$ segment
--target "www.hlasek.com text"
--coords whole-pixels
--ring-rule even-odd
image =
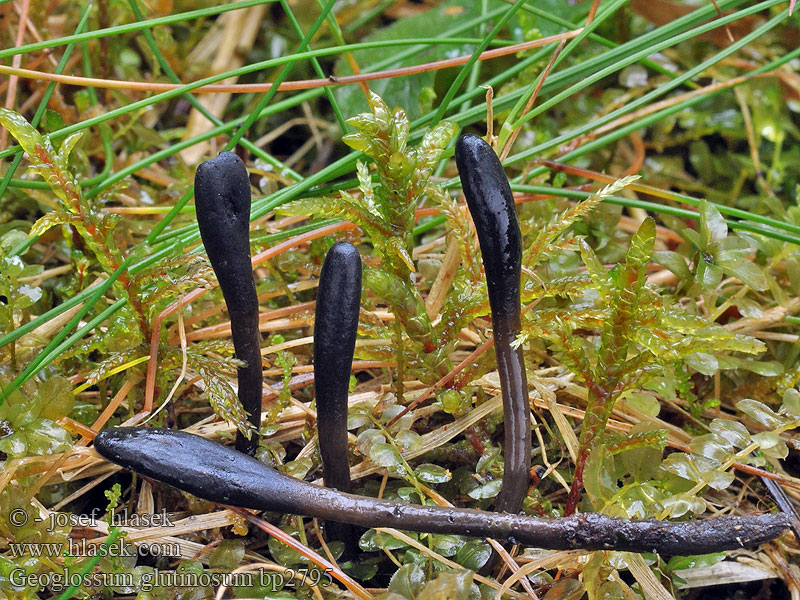
[[[143,557],[148,556],[177,558],[181,556],[180,543],[141,543],[135,546],[120,539],[109,544],[93,543],[95,541],[85,538],[70,539],[65,543],[58,542],[38,543],[9,543],[9,549],[12,557],[30,556],[36,558],[42,557],[51,558],[58,558],[63,556],[90,557],[98,556],[105,557]]]

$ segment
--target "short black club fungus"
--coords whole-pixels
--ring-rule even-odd
[[[361,260],[357,249],[349,242],[337,242],[327,253],[321,272],[317,297],[313,349],[314,376],[319,446],[323,464],[324,482],[327,487],[348,493],[352,491],[347,446],[348,388],[357,333],[361,294]],[[357,534],[351,525],[334,521],[326,522],[328,538],[345,542],[345,557],[352,557],[357,551]]]

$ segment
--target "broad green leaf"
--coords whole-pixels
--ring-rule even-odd
[[[720,369],[727,369],[740,368],[760,375],[764,377],[774,377],[783,373],[783,364],[777,361],[759,361],[752,359],[729,356],[719,356],[718,361]]]
[[[705,375],[710,376],[714,375],[718,371],[719,367],[717,358],[713,355],[703,352],[696,352],[688,355],[685,360],[687,364],[697,371]]]
[[[665,470],[689,481],[699,481],[700,474],[696,464],[692,457],[682,452],[674,452],[666,457],[661,463],[661,467]]]
[[[598,445],[591,453],[586,463],[584,471],[584,487],[594,503],[596,508],[602,506],[603,502],[614,496],[618,490],[617,481],[618,477],[615,459],[604,445]]]
[[[624,397],[625,403],[637,410],[651,417],[657,417],[660,411],[661,406],[659,400],[653,395],[646,392],[633,392]]]
[[[348,412],[347,429],[349,430],[353,430],[363,426],[371,422],[370,416],[372,412],[373,408],[369,403],[362,402],[350,408]]]
[[[800,417],[800,391],[794,388],[789,388],[784,393],[782,399],[782,406],[785,411],[794,417]]]
[[[403,452],[414,452],[420,449],[422,445],[422,441],[421,437],[417,432],[407,429],[399,432],[394,438],[395,442]]]
[[[619,582],[615,581],[605,581],[600,586],[596,593],[596,600],[629,600],[629,597],[622,588]],[[555,600],[555,596],[553,599],[547,599],[550,600]]]
[[[209,567],[213,569],[222,569],[230,571],[239,566],[245,554],[245,545],[243,539],[232,538],[234,539],[226,539],[222,540],[209,557]]]
[[[417,466],[414,471],[419,480],[428,483],[443,483],[448,481],[452,478],[452,474],[448,469],[434,464],[426,463]]]
[[[667,568],[670,570],[698,569],[712,566],[717,563],[725,559],[727,554],[726,552],[718,552],[709,554],[688,556],[678,557],[680,556],[671,557],[667,563]]]
[[[732,473],[715,469],[706,469],[702,471],[702,480],[713,489],[720,491],[726,489],[734,481],[735,477]]]
[[[694,246],[701,249],[704,245],[700,238],[700,234],[696,230],[689,228],[682,228],[680,231],[682,236]]]
[[[721,465],[733,455],[733,445],[728,442],[725,438],[712,433],[696,437],[691,441],[689,446],[693,453],[707,458],[715,467]]]
[[[746,448],[750,443],[751,437],[746,427],[739,422],[729,419],[716,418],[710,423],[709,428],[713,433],[725,439],[729,443],[737,448]]]
[[[64,451],[71,446],[70,434],[57,424],[49,419],[42,419],[25,428],[27,440],[27,453],[35,455],[46,455]]]
[[[38,418],[41,410],[41,398],[37,395],[32,396],[22,396],[21,401],[12,403],[7,401],[3,407],[6,417],[10,422],[14,428],[20,428],[32,423]]]
[[[657,251],[653,253],[653,261],[658,264],[662,265],[676,275],[680,281],[689,281],[691,278],[691,272],[685,258],[681,255],[673,251],[666,250],[664,251]]]
[[[369,453],[370,459],[377,465],[388,468],[400,468],[402,465],[400,457],[396,449],[393,445],[386,443],[376,443],[371,448]]]
[[[748,259],[725,259],[721,257],[718,260],[718,266],[728,275],[735,277],[751,288],[757,291],[762,291],[766,289],[768,284],[766,275],[763,269]]]
[[[441,402],[443,409],[446,413],[456,415],[465,412],[471,405],[471,398],[469,398],[465,395],[454,389],[446,389],[437,395],[437,399]]]
[[[391,579],[388,587],[388,591],[399,595],[409,600],[415,600],[425,581],[425,573],[422,568],[415,564],[408,564],[399,568],[394,574]]]
[[[17,431],[0,439],[0,451],[11,457],[20,457],[25,456],[27,449],[27,437],[23,431]]]
[[[313,460],[309,457],[304,457],[302,458],[289,461],[284,465],[284,473],[287,475],[296,479],[304,479],[314,465]]]
[[[25,268],[25,264],[19,256],[12,256],[8,257],[2,257],[0,260],[0,268],[2,268],[2,273],[4,277],[13,280],[21,276]]]
[[[461,536],[453,535],[432,535],[431,537],[434,549],[439,553],[447,557],[454,556],[467,539]]]
[[[499,492],[502,485],[502,480],[498,479],[497,480],[493,480],[478,486],[469,491],[468,495],[474,499],[478,500],[483,499],[495,498]]]
[[[765,404],[759,401],[751,399],[743,399],[736,404],[737,409],[746,414],[762,425],[766,428],[771,430],[780,427],[788,420],[778,415],[770,408]]]
[[[309,564],[306,557],[270,535],[268,542],[268,546],[270,553],[276,562],[285,566],[299,565],[306,566]],[[283,526],[282,529],[297,539],[297,531],[292,527]]]
[[[467,540],[457,551],[454,561],[466,568],[475,571],[479,570],[487,561],[492,552],[491,546],[483,540],[473,538]]]
[[[12,305],[14,309],[21,310],[31,306],[42,298],[42,291],[40,288],[31,286],[23,283],[17,286],[13,297]]]
[[[359,451],[364,455],[369,455],[373,446],[379,443],[385,443],[386,439],[384,435],[377,429],[366,429],[359,434],[357,438],[357,446]]]
[[[655,477],[663,454],[663,450],[650,447],[635,448],[621,453],[616,458],[621,461],[624,468],[633,478],[637,482],[645,482]]]
[[[788,454],[788,447],[777,433],[769,431],[752,435],[752,440],[759,445],[762,452],[766,455],[773,458],[785,459]]]
[[[404,486],[397,489],[396,493],[398,498],[407,503],[420,503],[421,499],[420,495],[418,491],[415,487],[409,486]]]
[[[387,533],[380,532],[370,529],[362,535],[359,541],[359,547],[366,552],[375,552],[383,549],[390,550],[396,550],[407,547],[406,543]],[[414,538],[417,534],[410,533],[409,535]]]
[[[725,239],[728,233],[728,227],[716,206],[702,198],[700,208],[700,228],[702,237],[704,244],[708,244],[712,242],[719,242]]]
[[[61,376],[53,376],[43,382],[40,386],[37,393],[41,400],[41,407],[40,416],[55,421],[67,415],[71,412],[74,405],[74,395],[69,380]]]
[[[697,273],[696,277],[698,282],[702,287],[705,290],[709,291],[715,289],[721,281],[723,276],[723,270],[718,266],[714,264],[710,264],[703,258],[699,258],[697,266]]]
[[[426,584],[421,592],[416,596],[415,600],[470,600],[473,585],[472,581],[475,573],[469,570],[463,571],[447,571],[439,573],[434,580]]]

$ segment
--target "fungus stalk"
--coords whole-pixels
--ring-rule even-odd
[[[214,159],[202,163],[197,170],[195,180],[195,199],[197,219],[203,243],[222,290],[231,322],[231,329],[236,358],[246,363],[238,371],[238,398],[247,414],[251,430],[248,437],[240,430],[237,434],[235,449],[253,456],[258,446],[262,403],[262,377],[258,315],[258,303],[250,256],[249,230],[251,198],[248,174],[242,161],[232,152],[222,152]]]

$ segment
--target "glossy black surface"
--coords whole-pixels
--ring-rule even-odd
[[[460,137],[456,144],[455,157],[464,193],[479,238],[492,316],[493,333],[504,407],[504,458],[505,466],[502,487],[495,504],[496,510],[517,513],[528,490],[531,459],[531,427],[526,374],[522,352],[510,346],[520,331],[520,287],[522,242],[511,188],[499,159],[489,144],[476,135],[467,134]]]
[[[484,537],[541,548],[598,550],[603,549],[637,552],[656,552],[666,555],[692,555],[756,545],[777,537],[787,528],[787,518],[783,513],[740,517],[727,516],[690,522],[632,521],[595,514],[584,514],[557,519],[547,520],[513,514],[406,504],[343,493],[291,478],[236,450],[192,434],[165,429],[128,427],[109,429],[98,434],[93,445],[102,456],[128,469],[214,502],[255,509],[343,521],[365,527],[393,527],[405,530]]]
[[[246,366],[238,369],[238,396],[256,433],[249,439],[238,432],[236,443],[236,449],[252,455],[258,447],[262,396],[262,377],[258,315],[258,304],[250,257],[249,229],[251,200],[249,177],[241,158],[230,152],[222,152],[215,158],[201,164],[197,170],[195,180],[195,201],[198,224],[204,246],[220,285],[231,321],[232,338],[237,358],[245,362]]]
[[[361,294],[361,260],[357,249],[349,242],[338,242],[330,248],[322,266],[317,297],[314,330],[313,360],[319,446],[323,464],[324,482],[327,487],[351,493],[350,469],[347,448],[347,418],[348,390],[358,325]],[[357,534],[350,525],[329,521],[325,526],[329,538],[345,542],[347,552],[352,555],[357,549]]]

